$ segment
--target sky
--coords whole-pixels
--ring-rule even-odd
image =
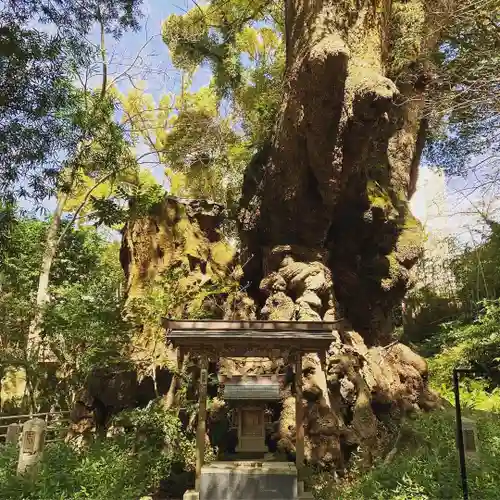
[[[140,81],[146,83],[146,90],[157,100],[165,93],[178,91],[180,84],[180,72],[173,67],[168,50],[161,37],[161,24],[171,14],[182,14],[194,6],[192,0],[144,0],[143,7],[144,17],[141,22],[141,29],[137,32],[127,32],[118,40],[108,40],[109,68],[110,78],[117,78],[117,85],[120,91],[126,93]],[[479,178],[486,179],[491,175],[491,169],[472,173],[466,178],[446,179],[425,165],[421,167],[417,191],[411,202],[412,211],[423,223],[427,230],[446,236],[454,235],[464,242],[471,241],[472,235],[476,229],[481,229],[477,212],[478,207],[486,207],[490,213],[497,214],[499,193],[490,188],[476,189]],[[210,71],[208,67],[202,67],[194,75],[192,88],[193,92],[210,82]],[[159,166],[152,169],[156,178],[165,185],[163,167]],[[54,200],[47,200],[43,205],[49,212],[54,206]],[[99,39],[97,31],[91,35],[91,40],[97,43]],[[204,4],[203,0],[198,0],[198,4]],[[123,73],[130,75],[131,79]]]

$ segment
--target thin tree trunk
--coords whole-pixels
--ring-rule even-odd
[[[38,284],[34,316],[29,326],[27,344],[27,361],[28,365],[26,371],[27,387],[29,395],[29,403],[32,411],[36,411],[37,407],[36,398],[39,378],[36,373],[39,363],[53,360],[54,356],[49,346],[44,344],[42,339],[44,311],[50,299],[49,292],[51,270],[60,245],[67,232],[67,228],[59,235],[64,208],[73,190],[78,166],[74,164],[69,167],[69,172],[57,194],[57,203],[47,231]],[[100,27],[100,49],[102,61],[102,79],[101,98],[105,97],[107,90],[107,57],[106,53],[104,23],[98,10],[98,16]],[[111,174],[106,174],[89,189],[69,224],[71,226],[93,191],[96,187],[109,178]]]
[[[35,308],[35,315],[29,326],[28,341],[28,352],[30,358],[43,360],[47,352],[40,352],[41,344],[42,325],[44,309],[49,301],[49,291],[50,275],[52,267],[58,248],[58,235],[61,224],[61,219],[65,205],[70,194],[66,191],[61,191],[58,195],[55,209],[46,234],[45,247],[40,270]]]

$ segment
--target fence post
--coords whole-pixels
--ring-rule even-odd
[[[37,473],[39,464],[43,453],[45,443],[46,423],[45,421],[39,418],[34,418],[25,422],[23,425],[22,437],[17,472],[19,474],[28,474],[33,476]]]
[[[10,423],[7,428],[5,440],[6,444],[10,444],[17,445],[19,441],[19,437],[21,430],[21,426],[17,423]]]

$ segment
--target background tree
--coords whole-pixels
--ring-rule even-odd
[[[45,127],[52,141],[42,147],[34,156],[20,157],[9,166],[6,188],[27,182],[25,173],[47,181],[47,164],[52,160],[52,182],[45,183],[36,194],[45,193],[44,188],[51,188],[56,198],[56,207],[50,220],[41,261],[34,315],[29,326],[27,347],[29,356],[34,362],[47,356],[42,345],[43,317],[49,298],[49,285],[52,266],[59,246],[68,229],[61,230],[61,221],[65,206],[75,188],[81,186],[82,178],[94,180],[73,215],[68,227],[74,222],[88,201],[92,201],[91,194],[104,182],[115,179],[117,174],[136,167],[126,135],[115,119],[114,97],[109,91],[112,82],[108,82],[108,69],[106,35],[118,37],[128,28],[138,28],[139,2],[129,0],[121,2],[97,1],[81,5],[70,2],[17,2],[5,7],[4,14],[11,23],[11,32],[18,28],[22,30],[30,22],[50,23],[58,33],[52,37],[41,34],[39,38],[48,47],[43,51],[34,51],[34,46],[19,46],[19,40],[14,38],[8,41],[10,50],[2,60],[9,70],[9,76],[24,82],[21,86],[14,84],[6,90],[22,90],[21,95],[30,95],[31,85],[45,86],[42,94],[25,105],[33,114],[21,114],[16,111],[18,104],[12,101],[15,95],[6,95],[4,110],[7,130],[19,128],[31,139],[39,137],[40,128],[53,114],[58,119]],[[89,88],[86,81],[82,81],[82,89],[69,84],[83,67],[91,63],[91,54],[96,52],[85,38],[96,25],[100,35],[98,50],[101,70],[101,87],[96,90]],[[61,87],[70,89],[72,98],[67,101],[41,101],[41,109],[36,108],[38,97],[51,96],[52,86],[57,90]],[[29,74],[23,74],[26,68],[35,72],[35,81],[22,81]],[[36,382],[27,379],[32,397],[36,391]],[[22,144],[26,151],[31,151],[27,144]]]
[[[0,153],[2,195],[34,195],[40,199],[50,193],[57,183],[57,177],[62,169],[61,158],[73,155],[84,134],[74,119],[81,96],[73,84],[79,70],[91,63],[95,49],[86,38],[98,20],[106,33],[118,38],[127,29],[137,29],[140,1],[132,0],[122,0],[115,2],[97,1],[83,4],[70,0],[65,0],[56,3],[42,0],[24,0],[2,4],[0,12],[1,29],[0,82],[2,97],[0,104],[0,132],[3,146]],[[45,29],[43,25],[49,25],[51,29]]]
[[[49,291],[51,302],[44,316],[44,331],[59,368],[59,386],[55,386],[37,402],[46,409],[52,401],[66,408],[70,405],[77,390],[82,388],[89,373],[100,366],[111,366],[115,360],[125,361],[128,344],[128,328],[121,318],[123,277],[118,258],[119,245],[106,242],[93,226],[77,230],[69,228],[65,239],[61,244],[58,258],[52,270]],[[2,321],[0,329],[0,340],[2,347],[0,366],[4,369],[25,368],[29,379],[44,381],[49,374],[46,367],[31,363],[26,351],[27,343],[26,331],[35,313],[32,306],[38,280],[38,271],[43,252],[43,244],[51,222],[27,218],[19,218],[11,228],[8,243],[3,248],[3,254],[0,263],[0,306]]]

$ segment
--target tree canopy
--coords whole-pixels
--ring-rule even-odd
[[[137,29],[141,2],[133,0],[114,2],[99,1],[82,4],[73,1],[51,2],[25,0],[5,3],[0,12],[1,31],[0,36],[0,88],[2,97],[0,103],[0,137],[2,144],[0,151],[1,195],[10,197],[14,194],[33,195],[43,199],[56,184],[65,158],[72,156],[78,144],[88,139],[89,131],[81,117],[85,102],[87,89],[78,88],[74,83],[80,71],[87,66],[95,55],[95,47],[85,38],[97,23],[101,23],[104,32],[119,38],[125,29]]]

